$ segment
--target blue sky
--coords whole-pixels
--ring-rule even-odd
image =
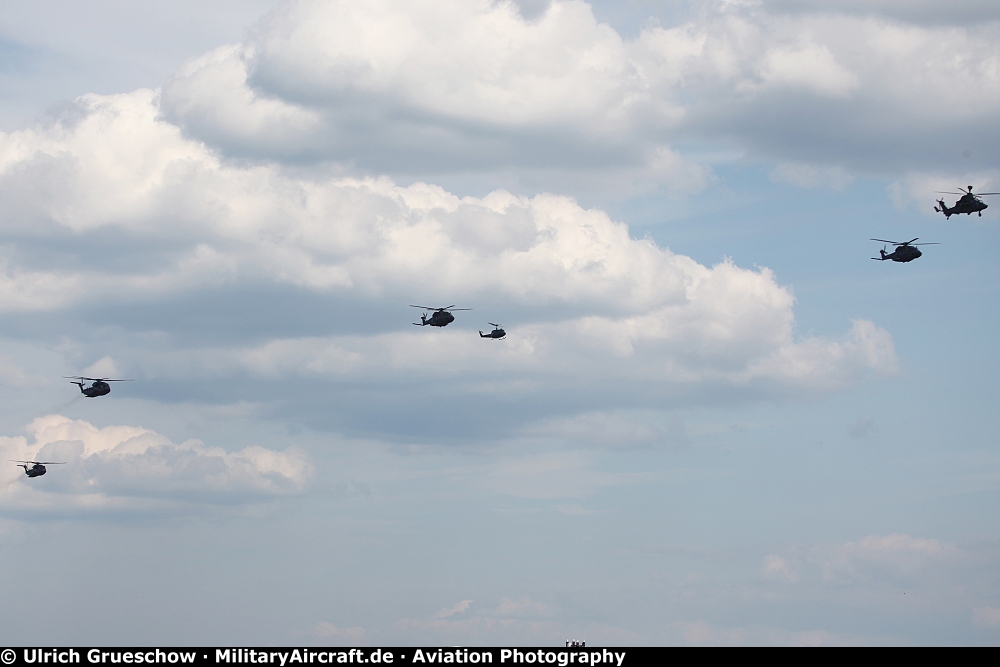
[[[558,644],[571,637],[593,644],[996,644],[1000,637],[997,417],[997,208],[947,221],[932,210],[936,190],[998,191],[999,18],[992,4],[968,0],[954,10],[983,16],[979,25],[953,21],[932,2],[395,2],[99,3],[88,10],[55,1],[13,3],[0,22],[0,368],[6,399],[0,410],[0,456],[68,462],[30,481],[15,466],[0,474],[0,638],[9,643]],[[911,264],[871,262],[880,246],[869,237],[940,242]],[[102,399],[83,399],[61,375],[134,377]],[[472,307],[444,330],[416,329],[414,304]],[[488,321],[504,323],[506,341],[480,340]]]

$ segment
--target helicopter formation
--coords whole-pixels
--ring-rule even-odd
[[[62,376],[79,387],[82,394],[88,398],[96,398],[111,393],[110,382],[128,382],[134,380],[128,379],[96,378],[82,376]],[[447,307],[430,307],[411,305],[411,307],[422,308],[430,312],[430,316],[422,314],[420,323],[412,323],[418,326],[424,326],[445,327],[456,319],[451,311],[468,311],[472,308],[456,308],[454,304]],[[46,465],[59,465],[67,462],[44,462],[20,460],[10,460],[20,467],[24,468],[26,475],[30,478],[38,477],[47,474]],[[498,324],[490,322],[494,329],[489,333],[478,332],[481,338],[500,340],[506,338],[506,331]],[[92,384],[86,386],[88,382]]]
[[[973,185],[968,185],[967,189],[959,188],[959,192],[938,191],[937,194],[945,194],[962,195],[952,207],[948,207],[942,198],[937,200],[937,205],[933,207],[936,212],[943,213],[948,220],[951,216],[964,213],[968,215],[975,213],[981,218],[982,211],[989,207],[980,197],[1000,194],[999,192],[973,193]],[[889,260],[902,263],[910,262],[922,256],[922,252],[915,246],[941,244],[935,242],[915,243],[919,237],[903,242],[898,242],[872,238],[871,240],[881,242],[895,246],[893,252],[887,253],[885,245],[879,252],[881,257],[872,257],[871,259],[881,261]]]
[[[979,197],[1000,194],[992,192],[974,194],[972,185],[958,192],[939,192],[939,194],[949,194],[962,195],[951,208],[940,198],[933,210],[944,214],[947,220],[950,216],[963,213],[970,215],[975,212],[979,217],[988,206]],[[941,244],[934,242],[917,243],[919,236],[908,241],[900,242],[873,238],[869,240],[895,246],[893,252],[887,252],[886,246],[879,250],[880,256],[870,258],[879,261],[891,261],[901,263],[910,262],[922,256],[922,252],[917,246]],[[454,311],[468,311],[472,308],[456,308],[454,304],[444,307],[432,307],[410,304],[411,307],[423,309],[426,313],[421,314],[420,322],[413,322],[415,326],[429,326],[442,328],[455,321]],[[79,387],[82,394],[89,399],[107,395],[111,392],[110,382],[123,382],[134,381],[129,379],[99,378],[80,376],[63,376]],[[66,462],[47,462],[11,460],[25,470],[25,474],[30,478],[41,476],[47,473],[46,465],[60,465]],[[478,331],[480,338],[495,340],[502,340],[506,338],[506,332],[500,324],[488,322],[494,329],[488,333]]]

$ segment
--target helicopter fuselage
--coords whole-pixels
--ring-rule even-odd
[[[938,201],[938,205],[935,210],[944,214],[949,219],[951,215],[955,215],[964,213],[968,215],[975,213],[981,217],[981,212],[989,206],[975,195],[966,194],[957,201],[954,206],[950,208],[945,205],[943,199]]]
[[[99,397],[110,393],[111,389],[109,383],[102,381],[95,381],[90,387],[84,387],[84,382],[75,382],[72,384],[77,384],[85,397]]]
[[[423,314],[421,317],[421,321],[420,326],[427,326],[442,327],[446,326],[455,320],[455,317],[449,312],[441,310],[442,311],[434,311],[429,318]]]
[[[28,468],[26,464],[18,466],[25,469],[25,474],[30,478],[37,477],[46,474],[47,471],[45,466],[39,463],[35,463],[31,468]]]
[[[481,338],[502,339],[506,336],[506,332],[501,328],[498,328],[487,334],[484,334],[481,330],[479,333]]]
[[[922,252],[917,248],[907,245],[897,247],[892,253],[887,254],[882,252],[881,260],[890,260],[903,263],[912,261],[922,256]]]

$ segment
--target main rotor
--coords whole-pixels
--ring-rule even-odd
[[[933,245],[942,244],[936,242],[914,243],[919,237],[915,238],[905,242],[897,242],[888,240],[871,238],[873,239],[869,239],[893,245],[898,247],[913,246],[929,245]]]
[[[461,311],[466,311],[473,310],[470,308],[456,308],[454,304],[450,306],[446,307],[429,307],[417,305],[410,304],[411,307],[415,307],[424,309],[430,311],[442,312]]]
[[[1000,192],[988,193],[973,193],[973,185],[967,186],[967,190],[959,186],[958,192],[948,191],[934,191],[939,194],[949,194],[967,196],[965,195],[970,195],[974,197],[996,195],[1000,194]]]

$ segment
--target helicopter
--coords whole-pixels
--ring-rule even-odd
[[[13,462],[17,463],[19,468],[20,467],[24,468],[26,475],[31,478],[41,476],[47,473],[45,465],[64,464],[66,462],[47,462],[25,461],[10,460]],[[31,468],[28,468],[27,464],[33,464]]]
[[[505,330],[498,324],[489,322],[487,323],[494,327],[494,329],[491,333],[485,334],[481,331],[478,332],[481,338],[497,339],[501,339],[505,338],[506,334]]]
[[[71,379],[72,384],[77,384],[85,397],[99,397],[110,393],[111,389],[108,382],[117,381],[132,381],[132,380],[97,378],[93,378],[77,376],[64,376],[65,379]],[[90,387],[84,387],[84,381],[89,381],[93,383]],[[72,380],[80,380],[79,382]]]
[[[981,218],[981,212],[989,206],[979,199],[979,196],[996,195],[1000,193],[985,193],[973,194],[972,190],[973,186],[970,185],[966,191],[959,188],[960,192],[938,192],[941,194],[955,194],[962,195],[952,208],[946,206],[943,199],[938,199],[938,206],[934,207],[934,211],[944,213],[947,220],[952,215],[964,213],[970,216],[974,211]]]
[[[418,326],[426,326],[443,327],[453,322],[455,318],[450,311],[457,310],[473,310],[470,308],[455,308],[454,305],[441,308],[436,308],[420,306],[411,304],[411,307],[422,308],[432,312],[429,318],[423,314],[421,316],[421,323],[412,323]]]
[[[919,237],[906,242],[897,242],[880,239],[871,239],[896,246],[892,253],[886,253],[885,248],[880,250],[880,257],[871,259],[883,261],[890,260],[897,262],[908,262],[918,258],[922,255],[922,252],[914,246],[923,245],[935,245],[940,243],[928,243],[918,244],[914,243]]]

